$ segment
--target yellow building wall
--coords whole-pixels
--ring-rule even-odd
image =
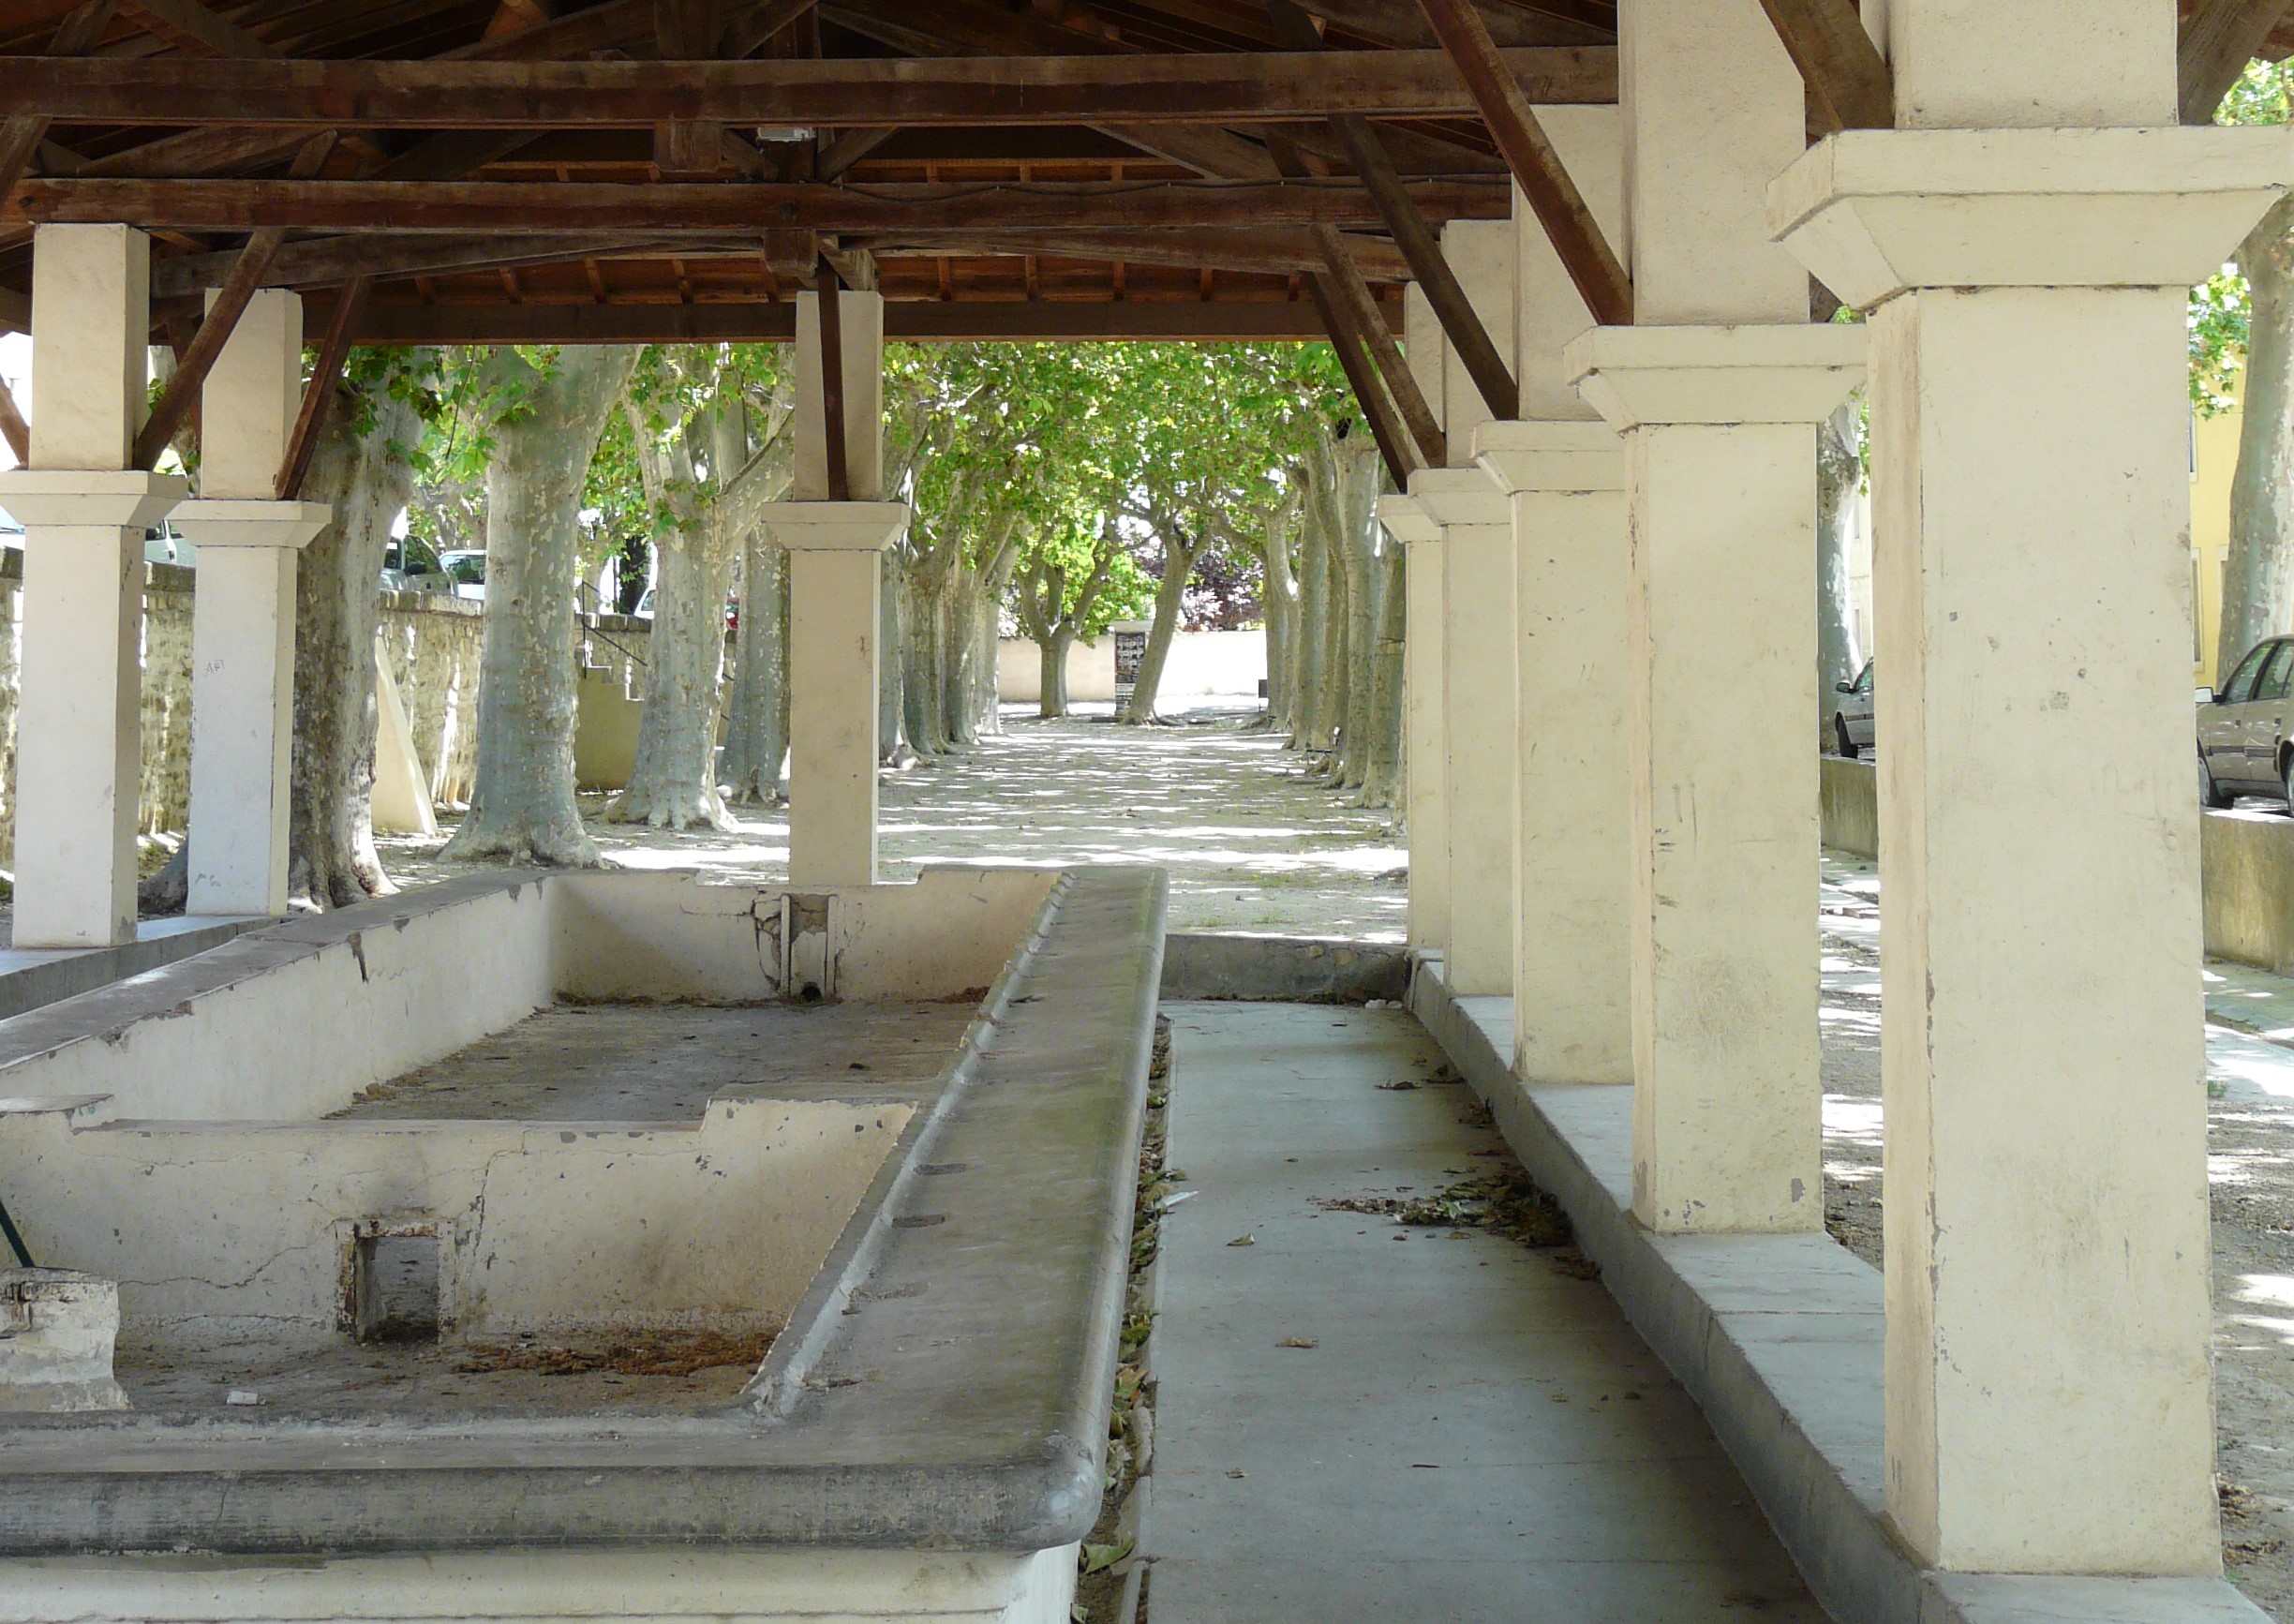
[[[2220,652],[2215,647],[2219,628],[2224,565],[2228,544],[2231,485],[2242,418],[2237,406],[2211,418],[2192,413],[2191,530],[2194,577],[2194,656],[2196,683],[2211,685],[2215,681]],[[2233,394],[2242,381],[2242,369],[2233,374]],[[2233,660],[2244,650],[2231,650]]]

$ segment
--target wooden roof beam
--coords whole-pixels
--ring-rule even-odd
[[[1351,181],[876,186],[863,190],[810,184],[656,184],[251,180],[146,181],[36,179],[21,183],[0,212],[0,223],[115,222],[187,231],[230,231],[260,227],[343,231],[405,231],[537,232],[607,231],[711,234],[781,229],[851,231],[1013,228],[1123,230],[1326,224],[1343,228],[1382,228],[1385,216],[1368,194]],[[1420,213],[1433,219],[1507,217],[1508,189],[1484,180],[1410,182],[1406,189]]]
[[[2288,0],[2202,0],[2181,26],[2177,52],[2179,112],[2182,124],[2209,125],[2223,99],[2288,11]]]
[[[1585,49],[1497,50],[1484,33],[1457,67],[1441,52],[1398,51],[688,62],[432,62],[0,57],[0,102],[29,117],[117,124],[300,125],[314,128],[648,127],[670,117],[745,125],[840,127],[1136,123],[1224,124],[1324,118],[1342,111],[1388,117],[1489,116],[1487,102],[1598,103],[1616,99],[1615,51]],[[1423,0],[1448,17],[1480,21],[1463,0]]]
[[[1596,321],[1608,325],[1629,325],[1632,320],[1632,291],[1629,274],[1610,245],[1536,117],[1521,81],[1493,42],[1477,10],[1466,0],[1419,0],[1430,22],[1468,87],[1515,179]]]
[[[885,318],[886,340],[922,342],[993,340],[1150,341],[1274,341],[1323,339],[1328,332],[1311,304],[1294,301],[1148,301],[1136,296],[1124,302],[950,302],[938,299],[886,301]],[[791,303],[444,305],[370,302],[355,325],[355,342],[365,344],[793,342],[795,305]]]
[[[1760,0],[1774,27],[1802,76],[1816,111],[1830,129],[1891,127],[1894,122],[1892,70],[1864,25],[1854,0]]]

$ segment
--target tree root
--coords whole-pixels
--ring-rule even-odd
[[[594,870],[604,866],[601,851],[576,820],[571,825],[537,826],[506,817],[494,818],[475,807],[439,855],[439,860],[520,867],[528,866]]]

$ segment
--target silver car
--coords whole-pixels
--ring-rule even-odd
[[[2241,795],[2268,796],[2294,803],[2294,742],[2289,741],[2287,722],[2294,716],[2294,703],[2289,702],[2289,678],[2294,677],[2294,636],[2268,639],[2249,651],[2217,690],[2199,689],[2197,721],[2199,785],[2203,805],[2221,808]]]
[[[1868,660],[1854,680],[1835,683],[1838,698],[1833,722],[1835,747],[1841,758],[1858,759],[1874,743],[1873,663]]]

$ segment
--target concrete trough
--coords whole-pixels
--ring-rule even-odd
[[[117,1282],[126,1411],[0,1415],[0,1620],[644,1617],[1066,1619],[1078,1542],[1097,1515],[1162,940],[1165,881],[1153,869],[931,870],[913,885],[769,892],[649,874],[486,876],[246,934],[221,949],[0,1024],[0,1184],[39,1262]],[[953,1000],[975,1012],[930,1080],[857,1079],[825,1044],[816,1078],[797,1065],[718,1089],[678,1121],[469,1117],[469,1087],[427,1118],[421,1090],[541,1010],[616,1009],[638,1002],[696,1025],[771,1007],[771,1034],[807,1031],[796,1009]],[[761,1362],[715,1373],[618,1366],[569,1377],[549,1363],[584,1338],[770,1338]],[[361,1270],[431,1294],[414,1350],[362,1340]],[[572,1086],[584,1057],[572,1051],[533,1093]]]

